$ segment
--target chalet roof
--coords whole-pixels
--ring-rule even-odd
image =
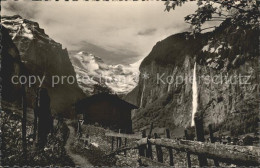
[[[76,111],[78,111],[78,110],[86,107],[94,103],[101,101],[107,100],[112,103],[116,105],[123,106],[126,108],[131,109],[137,109],[138,107],[123,100],[118,97],[118,96],[114,94],[102,93],[98,93],[100,94],[96,94],[89,97],[84,98],[80,100],[76,103]]]

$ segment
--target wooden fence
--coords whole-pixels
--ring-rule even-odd
[[[219,166],[219,162],[238,165],[239,166],[259,166],[260,151],[260,147],[250,146],[227,145],[225,144],[215,143],[211,126],[209,126],[210,138],[211,142],[203,142],[205,141],[202,122],[201,120],[195,119],[196,137],[197,141],[188,140],[187,132],[185,129],[185,135],[186,139],[179,140],[175,139],[170,139],[170,132],[167,128],[166,133],[166,138],[161,138],[155,133],[152,139],[152,124],[148,135],[147,137],[144,131],[142,134],[142,138],[135,141],[127,146],[126,139],[130,138],[138,139],[138,137],[130,135],[127,138],[124,134],[121,138],[119,134],[106,134],[112,137],[112,150],[110,155],[118,154],[122,152],[126,155],[126,150],[137,149],[139,152],[139,160],[142,165],[147,166],[174,166],[174,161],[173,150],[184,152],[186,153],[187,161],[187,167],[191,167],[191,160],[190,155],[192,154],[198,156],[199,166],[208,166],[208,159],[213,159],[215,166]],[[163,155],[162,148],[167,148],[169,155],[169,163],[163,163]],[[152,146],[155,146],[157,158],[157,160],[154,160],[152,149]],[[125,138],[125,145],[122,146],[120,140],[123,137]],[[114,137],[118,138],[117,139],[117,145],[114,150]]]

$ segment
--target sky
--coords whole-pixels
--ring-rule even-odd
[[[91,52],[100,57],[108,63],[113,64],[123,63],[124,64],[133,63],[147,56],[157,42],[173,34],[189,30],[190,25],[184,22],[184,17],[189,14],[193,13],[197,8],[196,2],[191,2],[185,3],[182,7],[178,7],[174,10],[167,12],[165,10],[164,2],[160,1],[140,1],[136,2],[126,1],[114,1],[105,2],[101,1],[97,2],[93,1],[88,2],[82,1],[73,2],[57,1],[59,2],[51,1],[43,2],[41,1],[21,0],[19,1],[2,1],[2,15],[11,15],[18,14],[25,18],[38,22],[40,25],[51,38],[62,44],[63,48],[66,48],[70,51],[74,51],[87,50],[87,52]]]

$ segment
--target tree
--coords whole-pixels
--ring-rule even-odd
[[[39,98],[40,98],[39,102],[38,117],[39,118],[38,123],[38,139],[39,147],[42,148],[43,148],[47,141],[47,135],[52,131],[53,127],[53,120],[51,115],[50,104],[50,98],[48,94],[48,90],[45,88],[41,88],[40,91]]]
[[[207,22],[214,21],[224,21],[230,19],[232,24],[239,26],[249,26],[254,29],[258,28],[259,20],[260,13],[258,9],[260,1],[256,0],[215,0],[209,1],[211,0],[202,1],[204,0],[198,0],[197,2],[198,8],[193,15],[191,14],[185,17],[185,22],[191,24],[192,30],[193,35],[200,33],[205,30],[215,28],[215,26],[211,27],[202,28],[202,25]],[[176,0],[174,1],[168,1],[164,4],[167,6],[165,10],[169,12],[172,8],[174,10],[176,6],[180,6],[189,0]]]
[[[37,131],[38,117],[38,110],[39,106],[38,108],[39,102],[39,89],[38,87],[35,91],[36,95],[35,101],[34,114],[34,124],[33,129],[34,127],[33,134],[33,139],[35,142],[36,138]]]

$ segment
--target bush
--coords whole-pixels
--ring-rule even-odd
[[[25,163],[22,156],[22,139],[21,119],[18,115],[11,113],[2,112],[0,122],[1,120],[2,132],[2,166],[21,166],[25,165],[30,166],[75,166],[73,162],[67,155],[64,146],[66,142],[68,133],[68,129],[65,123],[61,124],[61,125],[53,134],[48,136],[47,140],[47,144],[45,146],[42,150],[37,147],[36,142],[33,141],[32,136],[32,126],[28,122],[27,131],[27,161],[29,162]]]

